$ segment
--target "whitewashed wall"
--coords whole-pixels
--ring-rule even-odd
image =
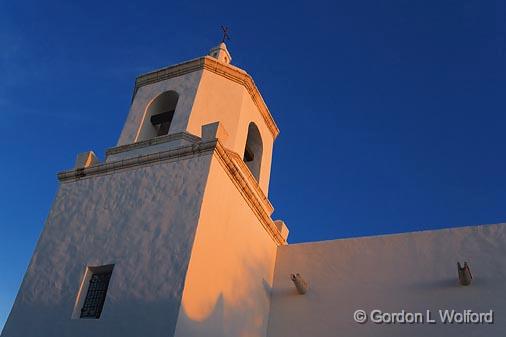
[[[274,139],[272,134],[251,96],[243,85],[204,69],[201,77],[186,131],[195,135],[200,136],[201,125],[219,121],[228,134],[227,139],[219,139],[226,148],[243,156],[250,122],[254,122],[258,128],[262,138],[263,150],[259,186],[267,197],[269,183]]]
[[[208,182],[206,188],[197,232],[187,275],[175,337],[266,337],[270,303],[270,292],[272,285],[277,246],[262,225],[215,156],[212,162]]]
[[[259,110],[245,87],[241,84],[207,70],[200,70],[139,87],[135,95],[126,121],[117,145],[123,145],[132,143],[138,140],[137,135],[143,123],[148,106],[157,96],[166,91],[173,90],[180,94],[173,120],[169,130],[170,134],[185,131],[200,137],[202,126],[219,120],[228,135],[220,140],[226,148],[243,156],[250,122],[254,122],[257,126],[261,135],[263,144],[262,162],[259,183],[265,195],[268,195],[268,191],[274,138]]]
[[[73,337],[86,336],[120,337],[136,336],[165,337],[173,335],[179,309],[186,272],[198,219],[211,158],[210,154],[198,157],[118,172],[109,175],[95,176],[72,183],[65,183],[61,185],[10,315],[1,337],[69,336]],[[79,286],[87,265],[103,265],[111,263],[115,265],[101,319],[71,319]]]
[[[175,133],[184,131],[188,122],[199,84],[202,75],[202,71],[196,71],[180,76],[174,77],[147,85],[141,86],[135,94],[124,126],[117,144],[119,146],[133,143],[138,141],[137,137],[143,123],[147,109],[152,101],[161,94],[167,91],[176,91],[179,97],[173,119],[170,128],[169,133]]]
[[[373,336],[377,337],[408,336],[412,337],[461,336],[506,336],[506,225],[500,224],[443,230],[289,245],[278,248],[268,337],[326,337],[341,336],[352,337]],[[373,323],[359,324],[353,321],[353,312],[358,309],[364,309],[367,313],[376,308],[388,313],[401,311],[422,312],[430,309],[435,315],[439,309],[472,310],[476,312],[486,312],[492,309],[495,314],[495,323],[486,325],[464,324],[377,325]],[[468,287],[458,285],[456,262],[469,261],[474,282]],[[297,271],[311,284],[307,295],[298,295],[288,276]]]

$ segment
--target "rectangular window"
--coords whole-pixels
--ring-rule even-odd
[[[100,318],[106,297],[107,291],[112,273],[113,265],[107,265],[109,266],[95,267],[89,267],[88,271],[89,273],[89,281],[84,300],[80,313],[80,318],[92,318],[96,319]]]

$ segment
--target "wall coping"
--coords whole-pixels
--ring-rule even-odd
[[[160,136],[146,140],[124,145],[114,147],[106,150],[106,156],[112,155],[120,153],[127,152],[131,150],[138,149],[154,145],[170,142],[176,140],[186,140],[192,143],[195,143],[201,140],[201,138],[185,131],[176,133]]]

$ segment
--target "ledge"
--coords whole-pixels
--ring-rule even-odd
[[[117,161],[108,163],[98,164],[98,165],[61,172],[56,175],[61,182],[74,181],[87,177],[101,174],[105,174],[120,170],[146,165],[169,160],[179,159],[213,151],[216,145],[216,140],[213,141],[203,142],[166,151]]]
[[[286,244],[286,240],[282,236],[274,222],[267,211],[265,201],[260,199],[255,193],[256,192],[252,186],[259,186],[255,181],[252,185],[244,175],[244,170],[236,164],[234,160],[229,155],[223,146],[218,141],[216,145],[216,149],[215,153],[220,161],[220,163],[245,199],[250,207],[257,217],[264,228],[278,246]],[[269,206],[273,209],[269,201]],[[247,171],[249,174],[249,169]]]
[[[240,167],[242,173],[244,177],[248,182],[251,187],[257,195],[258,198],[264,203],[269,215],[269,216],[273,213],[274,209],[272,205],[261,189],[256,179],[253,175],[250,170],[239,155],[234,152],[229,150],[225,150],[227,154],[233,161],[236,166]]]
[[[157,137],[147,140],[115,147],[106,150],[106,156],[112,155],[136,149],[147,147],[153,145],[165,143],[170,142],[174,140],[186,140],[192,143],[200,142],[201,138],[184,131],[183,132],[161,136]]]

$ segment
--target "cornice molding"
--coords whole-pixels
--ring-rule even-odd
[[[112,155],[132,150],[137,149],[143,148],[148,146],[166,143],[176,140],[186,140],[192,143],[200,142],[201,138],[185,131],[177,133],[160,136],[146,140],[124,145],[119,146],[111,148],[106,150],[106,156]]]
[[[220,163],[245,199],[252,210],[255,214],[266,231],[278,246],[285,244],[285,241],[281,235],[274,222],[266,210],[265,205],[255,192],[247,178],[244,177],[244,170],[238,166],[235,162],[229,155],[227,150],[223,147],[219,141],[217,141],[215,154],[219,160]]]
[[[279,130],[265,102],[251,76],[243,70],[234,66],[223,63],[209,56],[203,57],[153,71],[139,76],[136,80],[135,84],[134,95],[140,87],[164,80],[200,70],[205,69],[244,86],[250,95],[253,101],[259,110],[274,139],[278,136]]]
[[[240,170],[251,187],[263,203],[265,208],[270,216],[273,213],[274,209],[272,205],[260,187],[256,179],[253,175],[250,170],[244,162],[243,160],[237,153],[230,150],[225,150],[227,154],[233,161],[236,166],[239,166]]]
[[[62,182],[76,181],[77,180],[97,175],[108,174],[119,170],[123,170],[143,166],[155,164],[159,162],[183,159],[213,151],[216,145],[216,140],[213,141],[201,142],[190,145],[152,154],[144,155],[108,163],[104,163],[84,168],[80,168],[61,172],[57,174],[58,179]]]

